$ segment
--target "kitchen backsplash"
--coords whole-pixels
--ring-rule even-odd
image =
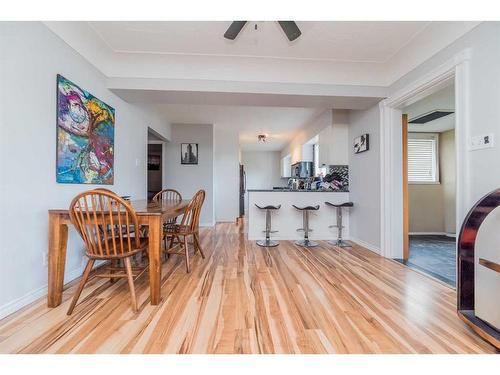
[[[332,189],[336,191],[349,192],[349,165],[331,165],[327,174],[323,179],[323,182],[329,183]]]

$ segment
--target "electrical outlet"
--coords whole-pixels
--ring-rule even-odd
[[[491,133],[489,134],[485,134],[471,137],[470,145],[470,149],[471,151],[476,150],[495,147],[494,146],[494,135],[495,134]]]
[[[46,251],[42,253],[42,262],[44,266],[48,266],[48,252]]]

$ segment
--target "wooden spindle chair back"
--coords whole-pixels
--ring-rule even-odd
[[[152,201],[158,204],[161,204],[162,202],[175,203],[180,203],[182,200],[182,196],[177,190],[171,189],[164,189],[159,192],[153,197]],[[177,217],[173,217],[175,218],[171,218],[166,221],[167,224],[175,224],[177,221]]]
[[[201,208],[200,206],[203,202],[205,194],[204,190],[199,190],[193,197],[186,208],[183,215],[180,225],[182,228],[186,228],[187,231],[191,232],[196,231],[197,217]]]
[[[200,216],[205,197],[206,194],[204,190],[199,190],[197,193],[198,198],[197,199],[197,205],[195,215],[195,220],[193,230],[197,231],[199,227],[199,224]]]
[[[153,198],[153,201],[158,203],[162,201],[173,202],[178,202],[182,201],[182,197],[180,193],[177,191],[173,189],[164,189],[156,194]]]
[[[111,192],[94,190],[82,193],[76,196],[71,203],[69,211],[71,220],[84,242],[86,247],[89,258],[98,259],[124,258],[131,255],[140,249],[140,240],[139,236],[132,235],[139,230],[138,219],[134,209],[123,199]],[[102,230],[102,228],[108,228],[108,230]]]

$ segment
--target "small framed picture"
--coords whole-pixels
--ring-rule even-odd
[[[181,146],[181,164],[198,164],[198,144],[196,143],[182,143]]]
[[[369,149],[369,134],[364,134],[360,136],[359,136],[354,139],[354,153],[356,154],[370,150]]]

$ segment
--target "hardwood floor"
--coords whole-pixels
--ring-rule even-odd
[[[143,277],[136,282],[140,313],[134,315],[130,308],[128,287],[125,279],[112,284],[103,279],[95,278],[88,283],[72,316],[65,316],[75,284],[65,290],[62,305],[53,309],[47,308],[45,297],[0,322],[0,353],[348,353],[494,353],[495,349],[475,335],[456,315],[454,290],[393,261],[385,259],[361,247],[344,250],[321,242],[321,246],[310,249],[299,248],[285,240],[279,247],[268,250],[246,240],[241,226],[228,223],[201,231],[201,241],[207,257],[204,261],[199,255],[193,258],[191,274],[186,274],[182,257],[172,256],[164,265],[161,293],[162,301],[157,307],[149,304],[148,277]]]

